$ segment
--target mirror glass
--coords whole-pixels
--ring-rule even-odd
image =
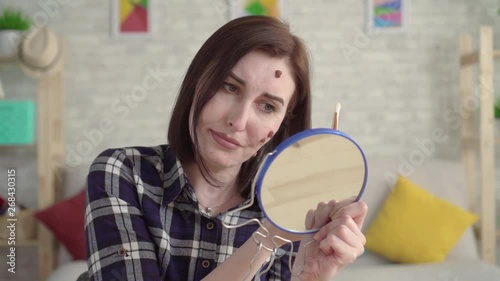
[[[333,199],[340,201],[352,197],[359,201],[366,183],[367,173],[366,159],[360,147],[348,136],[336,130],[319,128],[303,131],[291,137],[279,145],[263,162],[257,175],[256,188],[256,193],[259,198],[259,203],[265,215],[274,225],[288,232],[301,233],[312,233],[318,229],[306,229],[304,223],[307,212],[311,209],[315,209],[320,201],[327,202]]]

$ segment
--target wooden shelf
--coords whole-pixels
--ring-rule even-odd
[[[496,264],[496,252],[490,249],[496,249],[497,239],[500,235],[500,231],[496,226],[495,173],[495,146],[500,143],[500,136],[495,135],[494,127],[496,123],[492,122],[494,101],[491,91],[494,87],[493,71],[494,59],[500,58],[500,50],[493,49],[493,28],[489,26],[481,26],[477,45],[478,49],[473,51],[473,42],[471,34],[463,33],[460,37],[460,100],[461,104],[467,104],[468,100],[474,97],[476,92],[476,82],[480,81],[480,93],[483,98],[479,101],[479,110],[477,115],[467,115],[463,117],[461,136],[462,144],[462,157],[465,170],[465,178],[470,192],[469,197],[474,199],[479,198],[479,202],[471,200],[471,210],[480,210],[479,215],[480,219],[477,227],[481,230],[478,237],[480,242],[479,246],[482,260],[492,264]],[[477,74],[473,70],[477,68]]]
[[[4,150],[19,149],[36,149],[36,144],[22,145],[1,145],[0,143],[0,150]]]
[[[460,62],[461,66],[465,66],[474,64],[478,62],[479,58],[479,54],[476,50],[476,52],[464,53],[460,58]]]
[[[0,56],[0,63],[14,63],[18,61],[18,60],[17,56],[13,55],[15,56]]]
[[[471,143],[473,143],[479,141],[479,137],[480,136],[471,134],[467,134],[462,136],[462,140],[470,144]],[[495,137],[494,142],[496,143],[494,144],[500,145],[500,137]]]
[[[479,62],[479,52],[477,51],[472,51],[474,52],[470,52],[462,54],[460,58],[460,64],[463,66],[469,65],[476,64]],[[500,50],[493,50],[493,57],[496,58],[500,58]]]
[[[44,208],[52,206],[60,196],[59,193],[62,189],[63,182],[60,173],[64,172],[62,167],[58,164],[64,162],[64,142],[63,125],[64,89],[63,84],[64,70],[48,75],[44,75],[37,78],[37,90],[36,137],[33,144],[25,145],[0,145],[0,152],[5,155],[8,149],[16,152],[25,151],[29,152],[36,151],[37,165],[37,173],[33,175],[39,179],[37,181],[38,185],[37,191],[38,203],[39,208]],[[16,247],[26,247],[31,246],[37,248],[38,268],[39,273],[37,280],[42,281],[47,281],[48,277],[58,264],[57,258],[59,242],[51,231],[45,226],[37,224],[37,239],[26,240],[20,239],[16,239]],[[17,64],[18,60],[16,56],[8,57],[0,57],[0,64],[5,63],[12,63]],[[13,247],[8,244],[8,240],[0,239],[0,247]]]
[[[8,240],[2,239],[0,239],[0,247],[22,247],[33,246],[37,246],[38,244],[38,240],[34,239],[26,240],[16,240],[15,246],[13,245],[8,245]]]

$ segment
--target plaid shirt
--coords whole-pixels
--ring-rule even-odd
[[[234,229],[223,227],[221,220],[224,213],[215,218],[210,218],[200,213],[194,190],[187,179],[179,162],[171,148],[167,144],[153,147],[134,147],[104,150],[93,162],[90,168],[86,183],[87,187],[85,223],[86,249],[90,280],[120,281],[125,280],[170,281],[201,280],[233,253],[238,248],[249,239],[258,226],[254,223]],[[290,274],[288,264],[288,247],[278,248],[278,257],[271,269],[261,280],[290,280]],[[256,199],[253,206],[227,217],[228,224],[239,224],[251,218],[264,218]],[[243,204],[249,204],[248,198]]]

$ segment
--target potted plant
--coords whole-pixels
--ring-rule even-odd
[[[500,98],[497,98],[494,105],[494,115],[495,119],[500,120]]]
[[[21,36],[24,31],[28,30],[31,26],[31,22],[22,12],[18,10],[11,9],[5,8],[0,16],[0,56],[12,56],[16,53],[16,49],[19,42]]]

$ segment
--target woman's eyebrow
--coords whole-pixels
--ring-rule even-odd
[[[262,96],[267,97],[267,98],[275,100],[280,103],[284,106],[284,100],[280,97],[270,94],[266,92],[262,94]]]
[[[280,103],[284,106],[284,101],[282,98],[275,95],[269,94],[271,93],[264,92],[262,95],[262,96],[275,100]],[[231,71],[229,73],[229,77],[233,78],[235,80],[239,83],[245,86],[245,81],[240,77],[235,74]]]
[[[245,85],[245,81],[241,78],[239,77],[231,71],[230,70],[229,77],[230,77],[237,81],[239,83],[243,85]]]

